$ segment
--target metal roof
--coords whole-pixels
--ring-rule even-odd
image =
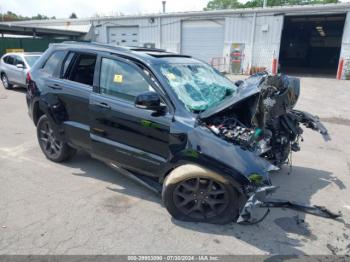
[[[86,33],[87,32],[80,32],[62,29],[58,29],[41,27],[28,26],[8,24],[6,23],[0,23],[0,33],[9,34],[14,33],[24,35],[31,35],[35,34],[36,36],[53,35],[58,36],[56,35],[65,36],[80,36]]]
[[[34,56],[41,55],[44,53],[42,52],[7,52],[9,53],[5,53],[4,56],[12,55],[27,56]]]
[[[113,20],[142,18],[161,17],[189,17],[201,16],[208,15],[206,16],[223,15],[232,15],[255,14],[253,13],[262,14],[311,14],[334,13],[345,13],[350,11],[350,3],[339,3],[335,4],[328,4],[306,5],[282,6],[250,8],[232,9],[201,11],[177,12],[162,13],[148,14],[134,15],[114,16],[95,18],[91,18],[91,20],[103,21],[104,20]]]
[[[94,21],[112,20],[129,19],[159,17],[173,17],[190,16],[192,17],[206,15],[210,16],[217,15],[238,15],[258,13],[259,14],[284,14],[288,15],[297,14],[311,14],[334,13],[344,13],[350,11],[350,3],[338,3],[334,4],[327,4],[305,5],[277,6],[261,8],[263,7],[253,8],[229,9],[220,10],[200,11],[176,12],[133,15],[107,16],[85,18],[69,19],[60,19],[38,20],[19,21],[9,22],[13,25],[32,25],[36,27],[46,26],[51,26],[59,28],[66,26],[73,28],[74,26],[91,24]]]

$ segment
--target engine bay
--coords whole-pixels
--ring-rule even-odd
[[[213,123],[207,127],[215,134],[232,143],[240,146],[244,149],[257,152],[260,154],[265,152],[269,150],[268,144],[271,137],[268,131],[257,128],[250,128],[245,126],[235,118],[224,118],[226,117],[217,119],[219,123]]]
[[[240,146],[242,149],[251,151],[268,160],[273,164],[279,166],[287,162],[289,156],[291,151],[300,151],[299,143],[302,139],[303,130],[300,126],[301,123],[308,128],[318,131],[325,137],[329,138],[327,131],[317,118],[305,112],[292,109],[298,100],[300,86],[299,79],[280,75],[273,76],[266,74],[255,76],[259,78],[252,81],[240,81],[239,86],[240,89],[251,88],[252,82],[258,87],[259,91],[257,94],[248,97],[232,105],[223,111],[204,120],[202,123],[216,135],[230,143]]]

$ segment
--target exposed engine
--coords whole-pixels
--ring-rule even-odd
[[[229,142],[239,146],[245,150],[249,150],[267,159],[275,165],[279,166],[286,162],[291,151],[300,151],[299,142],[303,131],[299,124],[303,124],[307,127],[319,131],[327,141],[329,138],[327,131],[317,118],[307,113],[293,109],[299,96],[299,79],[295,78],[291,78],[283,75],[273,76],[266,74],[254,76],[260,91],[256,94],[248,97],[237,103],[220,113],[207,119],[205,124],[213,133]],[[239,82],[239,88],[248,88],[252,81]]]

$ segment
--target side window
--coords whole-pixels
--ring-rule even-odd
[[[14,65],[14,57],[11,55],[7,57],[7,62],[5,63],[12,65]]]
[[[22,58],[18,56],[16,56],[15,61],[14,65],[15,63],[15,65],[19,64],[23,65],[23,68],[25,66],[24,62]]]
[[[3,59],[4,62],[7,63],[8,57],[9,56],[5,56]]]
[[[100,84],[100,90],[102,94],[106,94],[132,101],[134,101],[135,97],[140,94],[149,91],[154,91],[153,89],[146,80],[135,68],[128,64],[123,62],[107,58],[103,58],[101,63]]]
[[[73,66],[68,66],[67,64],[67,69],[69,69],[65,76],[65,78],[70,80],[76,82],[92,86],[93,84],[94,71],[96,62],[97,56],[92,54],[78,54],[77,58],[72,60],[74,60],[74,62]]]
[[[62,76],[68,75],[67,74],[68,70],[67,72],[69,66],[72,62],[73,59],[76,54],[74,52],[70,52],[66,57],[66,58],[63,65],[62,72]]]
[[[54,73],[57,69],[57,67],[60,63],[64,56],[65,51],[55,51],[48,59],[45,63],[43,67],[42,66],[42,70],[49,74],[49,75],[53,75]]]

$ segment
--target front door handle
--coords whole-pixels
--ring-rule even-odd
[[[58,90],[62,90],[62,88],[59,84],[55,83],[53,84],[49,84],[48,87],[52,89]]]
[[[105,109],[111,109],[111,106],[106,103],[102,102],[98,103],[99,102],[95,103],[95,105]]]

